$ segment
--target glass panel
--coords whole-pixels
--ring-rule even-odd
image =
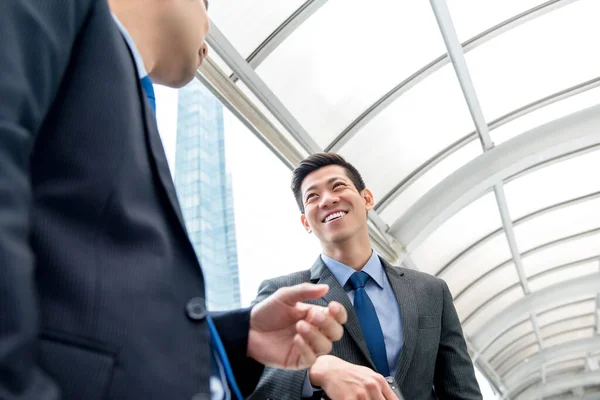
[[[536,343],[518,352],[519,353],[507,360],[497,368],[497,372],[502,376],[506,374],[509,371],[515,366],[520,363],[525,359],[539,351],[539,347],[537,343]]]
[[[595,105],[600,104],[600,87],[579,94],[549,105],[518,118],[508,123],[490,131],[493,142],[497,145],[514,137],[546,123],[560,118]]]
[[[556,322],[540,328],[540,331],[543,337],[547,337],[558,334],[565,331],[574,329],[583,328],[588,328],[595,324],[595,314],[587,314],[587,315],[575,318],[570,318],[562,322]]]
[[[419,268],[430,273],[435,274],[444,265],[474,242],[492,232],[501,226],[501,222],[494,194],[490,192],[461,210],[445,222],[420,245],[411,254],[413,260]]]
[[[563,282],[566,280],[574,279],[581,276],[590,275],[598,272],[598,260],[584,263],[565,269],[561,268],[555,272],[551,272],[542,276],[535,278],[529,280],[529,286],[531,291],[535,291],[540,290],[549,286]]]
[[[558,345],[562,343],[573,341],[590,337],[593,335],[593,328],[587,328],[579,330],[562,334],[550,336],[548,337],[544,337],[544,342],[545,346],[550,347]]]
[[[528,277],[535,275],[550,268],[558,266],[582,259],[598,255],[599,248],[600,232],[590,235],[574,239],[551,246],[535,252],[522,258],[524,268]]]
[[[581,203],[562,208],[552,212],[541,215],[530,221],[517,225],[514,229],[518,247],[521,252],[524,252],[538,246],[555,240],[600,227],[600,197]]]
[[[398,183],[427,160],[459,139],[475,129],[453,69],[448,65],[432,75],[403,95],[370,122],[340,150],[341,153],[359,161],[357,167],[370,177],[371,187],[378,193],[387,193]],[[326,118],[331,117],[321,111],[320,115]]]
[[[472,334],[479,331],[481,328],[499,313],[509,306],[523,297],[523,289],[519,286],[497,297],[469,320],[468,322],[463,323],[463,327],[467,334]],[[463,317],[460,308],[457,310],[459,317]]]
[[[451,174],[478,156],[482,154],[482,149],[478,140],[470,143],[444,159],[418,179],[410,184],[404,191],[381,212],[381,217],[390,224],[405,213],[415,202],[435,186]],[[387,193],[382,193],[379,195],[384,195]]]
[[[600,179],[584,179],[590,176],[590,171],[600,171],[600,150],[589,152],[573,158],[558,162],[534,171],[505,184],[505,192],[511,216],[514,220],[543,208],[595,192],[600,191]]]
[[[504,263],[509,264],[514,270],[514,264],[506,262],[512,260],[512,257],[505,234],[503,232],[486,241],[455,261],[446,269],[439,276],[446,280],[454,296],[458,296],[467,286],[493,269]]]
[[[246,58],[283,22],[303,4],[304,0],[271,1],[267,0],[255,0],[251,2],[244,2],[228,0],[210,1],[209,15],[211,19],[242,56]]]
[[[492,365],[496,368],[500,366],[510,359],[516,356],[521,352],[523,348],[526,348],[532,344],[536,343],[536,339],[535,334],[532,332],[527,335],[520,338],[506,347],[499,353],[496,356],[489,360]]]
[[[538,316],[538,322],[542,328],[543,327],[552,323],[572,317],[586,315],[595,311],[595,300],[589,299],[590,300],[580,301],[557,308],[539,313]]]
[[[263,103],[259,101],[245,84],[238,82],[237,84],[240,89],[257,108],[258,110],[262,112],[276,129],[304,156],[308,156],[308,152],[304,150],[287,130],[267,109]]]
[[[542,3],[542,0],[505,0],[501,1],[493,0],[446,0],[460,41],[463,42],[476,35],[518,14]]]
[[[529,318],[527,320],[517,325],[513,328],[503,334],[492,343],[483,353],[483,357],[491,362],[494,357],[498,355],[498,352],[506,347],[519,338],[533,332],[533,327]]]
[[[273,91],[316,139],[323,148],[358,116],[392,88],[444,52],[445,48],[429,4],[425,2],[397,2],[385,0],[366,1],[354,0],[330,0],[314,15],[304,23],[258,67],[257,71]],[[439,95],[445,97],[443,89],[435,86],[436,92],[428,91],[426,96]],[[413,132],[410,126],[400,132]],[[410,107],[405,112],[414,112],[416,108]],[[415,96],[409,95],[411,105]],[[386,127],[387,135],[391,127]]]
[[[597,39],[600,35],[600,26],[597,22],[597,16],[600,12],[600,4],[595,0],[580,0],[530,21],[499,36],[466,54],[467,61],[485,116],[490,121],[519,107],[597,76],[600,69],[600,60],[592,50],[597,46]],[[556,29],[559,25],[569,29]]]
[[[456,308],[460,310],[460,314],[464,320],[483,304],[497,296],[503,290],[519,283],[519,278],[516,269],[512,263],[507,266],[491,273],[475,285],[471,287],[461,296],[454,301]],[[486,316],[491,316],[490,311],[485,311]],[[473,314],[474,319],[478,314]],[[477,312],[480,313],[483,309]]]

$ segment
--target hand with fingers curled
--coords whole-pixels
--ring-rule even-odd
[[[295,286],[282,288],[254,307],[251,312],[247,352],[248,356],[267,366],[288,369],[303,369],[311,367],[320,355],[327,354],[331,351],[333,341],[340,340],[343,334],[343,325],[347,319],[347,314],[345,308],[337,302],[330,302],[327,307],[303,303],[303,301],[317,299],[324,296],[329,290],[328,285],[303,283]]]
[[[371,369],[366,367],[353,364],[331,355],[324,355],[319,357],[309,371],[309,378],[312,385],[321,387],[329,399],[334,400],[398,400],[398,398],[384,377]]]

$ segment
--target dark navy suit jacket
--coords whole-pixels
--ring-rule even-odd
[[[188,239],[154,117],[140,86],[132,55],[111,16],[106,0],[1,0],[0,5],[0,399],[86,399],[209,399],[210,348],[204,303],[204,279],[194,251]],[[249,309],[214,316],[233,365],[235,375],[244,393],[251,392],[263,368],[246,357]]]

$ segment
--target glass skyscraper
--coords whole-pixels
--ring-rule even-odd
[[[190,84],[179,90],[177,132],[175,166],[175,184],[189,235],[201,263],[205,278],[207,298],[207,305],[210,310],[223,310],[240,307],[240,293],[236,239],[231,180],[226,168],[223,120],[223,107],[213,95],[197,80],[193,80]]]

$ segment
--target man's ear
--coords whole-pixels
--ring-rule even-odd
[[[368,189],[365,188],[362,192],[361,194],[365,202],[365,207],[367,211],[373,209],[374,205],[374,198],[372,192]]]
[[[311,229],[307,219],[305,215],[303,213],[301,216],[301,220],[302,224],[307,232],[310,233],[312,233],[312,229]]]

